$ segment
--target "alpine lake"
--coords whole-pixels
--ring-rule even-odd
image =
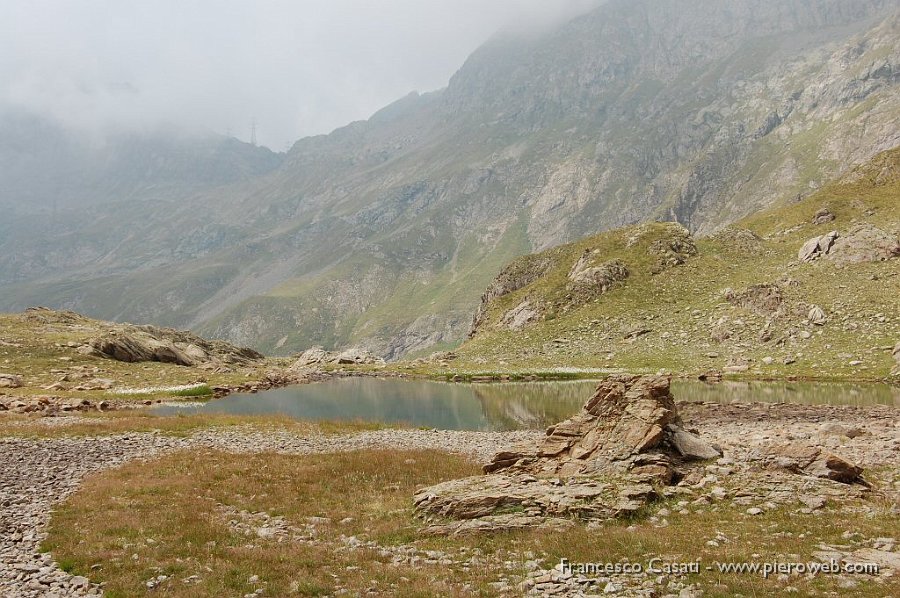
[[[355,421],[423,428],[490,431],[545,428],[576,413],[592,394],[599,381],[594,380],[480,383],[457,383],[391,378],[353,377],[275,389],[252,394],[236,394],[217,400],[162,404],[152,409],[158,415],[175,415],[181,413],[208,413],[242,415],[283,415],[300,420],[321,421]],[[864,384],[809,382],[725,382],[713,384],[691,380],[672,380],[672,392],[678,401],[697,401],[721,403],[748,403],[753,402],[868,406],[877,405],[900,407],[900,388],[884,384]]]

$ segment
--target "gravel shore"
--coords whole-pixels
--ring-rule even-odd
[[[186,449],[211,448],[235,453],[274,452],[297,454],[334,452],[376,448],[413,449],[439,449],[469,455],[484,460],[497,450],[512,443],[537,438],[539,432],[473,432],[406,430],[382,430],[342,436],[300,436],[287,432],[230,429],[201,431],[189,437],[181,438],[154,433],[140,433],[91,438],[28,439],[0,438],[0,596],[7,598],[98,596],[102,593],[85,578],[70,575],[59,569],[51,555],[39,553],[39,548],[53,507],[76,489],[86,474],[115,467],[135,459],[148,459],[168,452]]]
[[[347,435],[301,435],[287,431],[264,431],[248,428],[204,429],[184,438],[155,433],[134,433],[112,436],[40,439],[0,438],[0,596],[7,598],[99,596],[102,592],[85,578],[72,576],[60,570],[51,555],[38,553],[53,507],[76,489],[85,475],[137,459],[147,459],[178,450],[208,448],[238,453],[273,452],[300,454],[334,452],[374,448],[411,449],[435,449],[470,455],[484,462],[499,449],[515,443],[538,440],[541,431],[481,432],[411,430],[380,430]],[[686,425],[700,427],[708,438],[720,444],[731,458],[741,462],[761,446],[788,441],[805,441],[832,450],[868,468],[888,466],[891,470],[884,488],[889,494],[900,492],[900,479],[895,468],[900,456],[900,426],[897,409],[783,405],[721,405],[680,403]],[[65,425],[66,418],[56,418],[54,425]]]

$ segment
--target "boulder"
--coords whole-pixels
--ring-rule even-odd
[[[807,318],[811,324],[818,326],[824,326],[827,321],[827,317],[823,309],[816,305],[812,305],[809,310]]]
[[[208,341],[189,332],[151,326],[135,326],[126,324],[117,326],[99,337],[92,339],[89,345],[102,356],[125,362],[158,362],[171,363],[184,366],[197,366],[211,363],[244,366],[264,359],[263,355],[251,349],[238,347],[224,341]]]
[[[425,530],[431,533],[458,533],[499,529],[505,526],[554,525],[562,519],[609,519],[635,513],[657,496],[657,488],[670,484],[680,476],[679,469],[692,460],[718,457],[722,452],[698,436],[683,429],[666,376],[612,376],[600,384],[594,394],[578,414],[547,429],[545,437],[536,444],[517,445],[497,453],[484,468],[485,475],[450,481],[420,490],[415,496],[416,511],[427,521],[441,520]],[[445,523],[447,518],[468,523]]]
[[[291,367],[292,369],[301,368],[324,363],[330,360],[330,353],[320,346],[314,346],[301,353],[294,362]]]
[[[351,348],[341,352],[335,357],[334,362],[338,364],[372,364],[381,361],[368,351],[357,348]]]
[[[798,252],[798,260],[805,262],[810,262],[828,253],[840,235],[837,231],[832,231],[827,234],[809,239]]]
[[[4,373],[0,373],[0,388],[18,388],[23,386],[23,381],[21,376],[12,374]]]
[[[860,467],[837,455],[825,451],[820,447],[799,443],[774,446],[769,448],[763,458],[771,466],[790,471],[794,473],[812,476],[848,484],[858,483],[867,485],[861,476],[863,471]]]
[[[817,211],[812,220],[813,225],[817,225],[826,224],[835,220],[835,216],[826,206]]]
[[[669,425],[668,428],[671,434],[671,440],[672,444],[681,456],[689,460],[706,460],[719,458],[723,454],[720,448],[711,443],[704,440],[698,436],[677,426]]]
[[[828,255],[828,259],[840,264],[848,264],[883,261],[900,256],[900,241],[895,234],[889,233],[870,224],[864,223],[855,226],[849,231],[836,240],[830,250],[823,252]]]

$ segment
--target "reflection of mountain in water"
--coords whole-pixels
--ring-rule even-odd
[[[159,415],[195,411],[249,415],[280,414],[303,420],[356,420],[442,429],[481,430],[539,429],[563,420],[577,412],[592,394],[597,383],[593,381],[472,384],[458,384],[418,380],[349,378],[272,390],[253,395],[235,395],[191,409],[164,407],[155,410]],[[674,381],[672,387],[676,399],[716,402],[749,402],[756,401],[802,403],[867,405],[880,404],[900,406],[900,391],[887,385],[864,385],[809,383],[726,383],[710,385],[695,381]]]
[[[481,384],[472,386],[475,397],[480,402],[485,416],[495,427],[505,429],[530,428],[542,428],[566,419],[578,411],[590,397],[597,385],[596,381],[579,381],[573,382]]]

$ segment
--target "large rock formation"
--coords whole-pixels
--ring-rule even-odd
[[[717,458],[721,450],[682,428],[667,377],[612,376],[603,382],[579,414],[549,428],[546,437],[536,446],[518,446],[500,452],[484,467],[485,475],[447,482],[421,490],[415,497],[416,509],[431,523],[426,533],[459,533],[540,525],[563,526],[571,519],[607,519],[633,513],[657,496],[657,488],[671,484],[684,476],[691,461]]]
[[[215,340],[210,341],[186,331],[150,326],[125,325],[118,325],[102,335],[91,340],[89,345],[98,355],[126,362],[140,362],[151,361],[169,363],[186,366],[208,366],[212,367],[222,365],[245,366],[264,359],[263,355],[249,348],[242,348],[223,341]]]
[[[801,248],[798,253],[798,260],[805,262],[810,262],[822,257],[827,257],[830,261],[840,264],[852,264],[856,263],[884,261],[900,256],[900,240],[896,235],[864,222],[855,226],[843,235],[834,230],[822,236],[809,239]]]

